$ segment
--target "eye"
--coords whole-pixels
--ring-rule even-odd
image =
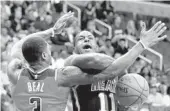
[[[93,40],[93,37],[89,37],[90,40]]]
[[[78,41],[79,40],[83,40],[85,38],[83,37],[79,37]]]

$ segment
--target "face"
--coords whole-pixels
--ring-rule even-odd
[[[151,87],[150,90],[151,95],[152,94],[156,94],[157,90],[157,88],[155,87]]]
[[[85,53],[96,52],[98,48],[97,49],[97,44],[95,38],[90,32],[86,31],[83,31],[81,32],[76,36],[75,41],[75,53],[81,54]]]
[[[164,84],[163,83],[160,87],[160,90],[162,94],[166,94],[167,90],[167,86]]]
[[[92,8],[92,4],[90,2],[88,5],[88,9],[91,9]]]
[[[111,42],[112,41],[108,40],[105,42],[107,46],[111,46]]]
[[[125,47],[125,40],[119,40],[118,43],[122,48]]]
[[[95,22],[93,21],[88,21],[87,26],[87,30],[94,30],[95,28]]]
[[[120,25],[121,21],[121,19],[118,15],[115,20],[115,25]]]
[[[52,16],[48,15],[47,15],[45,19],[45,20],[47,24],[51,24],[52,22]]]
[[[148,68],[146,66],[143,70],[144,75],[145,74],[148,74],[149,72]]]
[[[151,77],[150,80],[150,84],[156,84],[157,82],[157,78],[155,77]]]

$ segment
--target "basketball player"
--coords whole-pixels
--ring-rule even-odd
[[[120,58],[116,60],[110,65],[104,70],[106,71],[100,72],[106,74],[106,73],[110,74],[114,74],[114,76],[110,77],[111,79],[99,81],[92,84],[86,85],[80,85],[75,87],[72,92],[73,100],[73,111],[116,111],[116,107],[114,95],[115,93],[115,89],[117,78],[113,78],[117,75],[121,76],[121,71],[125,71],[121,69],[126,69],[130,64],[134,62],[137,56],[135,55],[139,55],[143,50],[141,46],[141,45],[145,47],[150,47],[151,46],[149,42],[151,42],[155,43],[163,39],[164,39],[165,35],[161,38],[156,38],[163,33],[166,28],[164,27],[164,23],[159,22],[153,26],[149,31],[145,31],[145,24],[143,24],[141,35],[141,41],[134,46],[129,52]],[[66,61],[65,65],[67,66],[69,65],[73,65],[78,67],[85,71],[90,73],[94,73],[94,69],[101,70],[99,71],[103,70],[103,68],[96,66],[98,65],[90,64],[86,64],[86,59],[82,57],[85,55],[76,55],[79,54],[90,53],[94,54],[94,59],[98,59],[98,57],[93,53],[98,51],[97,43],[96,42],[95,38],[90,32],[86,31],[82,31],[76,36],[75,41],[75,52],[76,54],[69,57]],[[105,61],[105,59],[100,59],[100,61]],[[122,74],[126,74],[124,73],[122,72]]]
[[[160,38],[157,37],[162,34],[167,28],[159,21],[152,29],[152,30],[147,32],[143,30],[142,40],[137,44],[126,54],[120,58],[114,61],[111,57],[103,54],[93,53],[77,55],[71,56],[66,63],[75,66],[66,67],[62,69],[54,70],[50,70],[48,67],[51,62],[49,62],[51,57],[48,44],[43,42],[43,39],[39,38],[37,33],[33,34],[34,35],[28,37],[24,40],[24,44],[20,40],[20,45],[17,50],[19,51],[13,54],[21,52],[20,49],[22,46],[22,52],[25,58],[29,65],[29,68],[24,68],[22,71],[18,69],[18,60],[14,59],[14,63],[9,64],[8,73],[9,77],[13,84],[13,98],[16,105],[19,109],[27,111],[32,108],[37,111],[42,108],[43,110],[47,108],[50,110],[54,110],[56,107],[56,110],[63,110],[66,103],[66,100],[69,88],[66,87],[71,87],[77,85],[81,85],[90,84],[101,80],[105,80],[116,77],[121,72],[125,70],[128,66],[132,64],[138,56],[145,48],[150,46],[154,43],[162,40],[167,36],[163,36]],[[77,51],[79,52],[83,51],[88,52],[93,52],[92,48],[97,49],[94,38],[84,32],[85,36],[81,35],[76,37],[76,45],[82,46]],[[98,70],[102,73],[97,73],[87,71],[89,74],[82,72],[78,67],[79,67],[86,72],[87,69]],[[48,35],[45,32],[41,33],[43,36]],[[35,108],[33,107],[33,103],[35,103]],[[127,60],[127,56],[130,58]],[[48,76],[51,76],[50,80]],[[157,32],[154,30],[157,29]],[[32,105],[30,108],[29,105]],[[44,100],[44,102],[40,102]],[[29,101],[26,100],[29,99]]]

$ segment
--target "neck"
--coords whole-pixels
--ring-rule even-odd
[[[50,66],[46,63],[41,62],[43,63],[38,63],[30,64],[30,68],[31,68],[36,72],[40,71]]]

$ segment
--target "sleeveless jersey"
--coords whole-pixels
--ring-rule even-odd
[[[53,69],[47,69],[40,74],[39,77],[35,78],[33,75],[33,72],[26,68],[21,72],[21,73],[16,85],[12,90],[12,97],[14,101],[14,103],[16,107],[19,111],[63,111],[65,110],[69,92],[70,90],[70,88],[63,87],[59,87],[57,83],[57,78],[55,81],[55,74],[56,76],[58,75],[54,73],[58,71]]]
[[[74,96],[74,99],[72,99],[73,103],[73,111],[116,111],[116,105],[114,97],[115,92],[116,84],[118,78],[114,78],[116,79],[105,80],[107,81],[101,81],[94,83],[90,85],[82,85],[78,86],[75,88],[71,91],[75,93],[72,93],[72,96]],[[79,104],[77,106],[77,99]]]

